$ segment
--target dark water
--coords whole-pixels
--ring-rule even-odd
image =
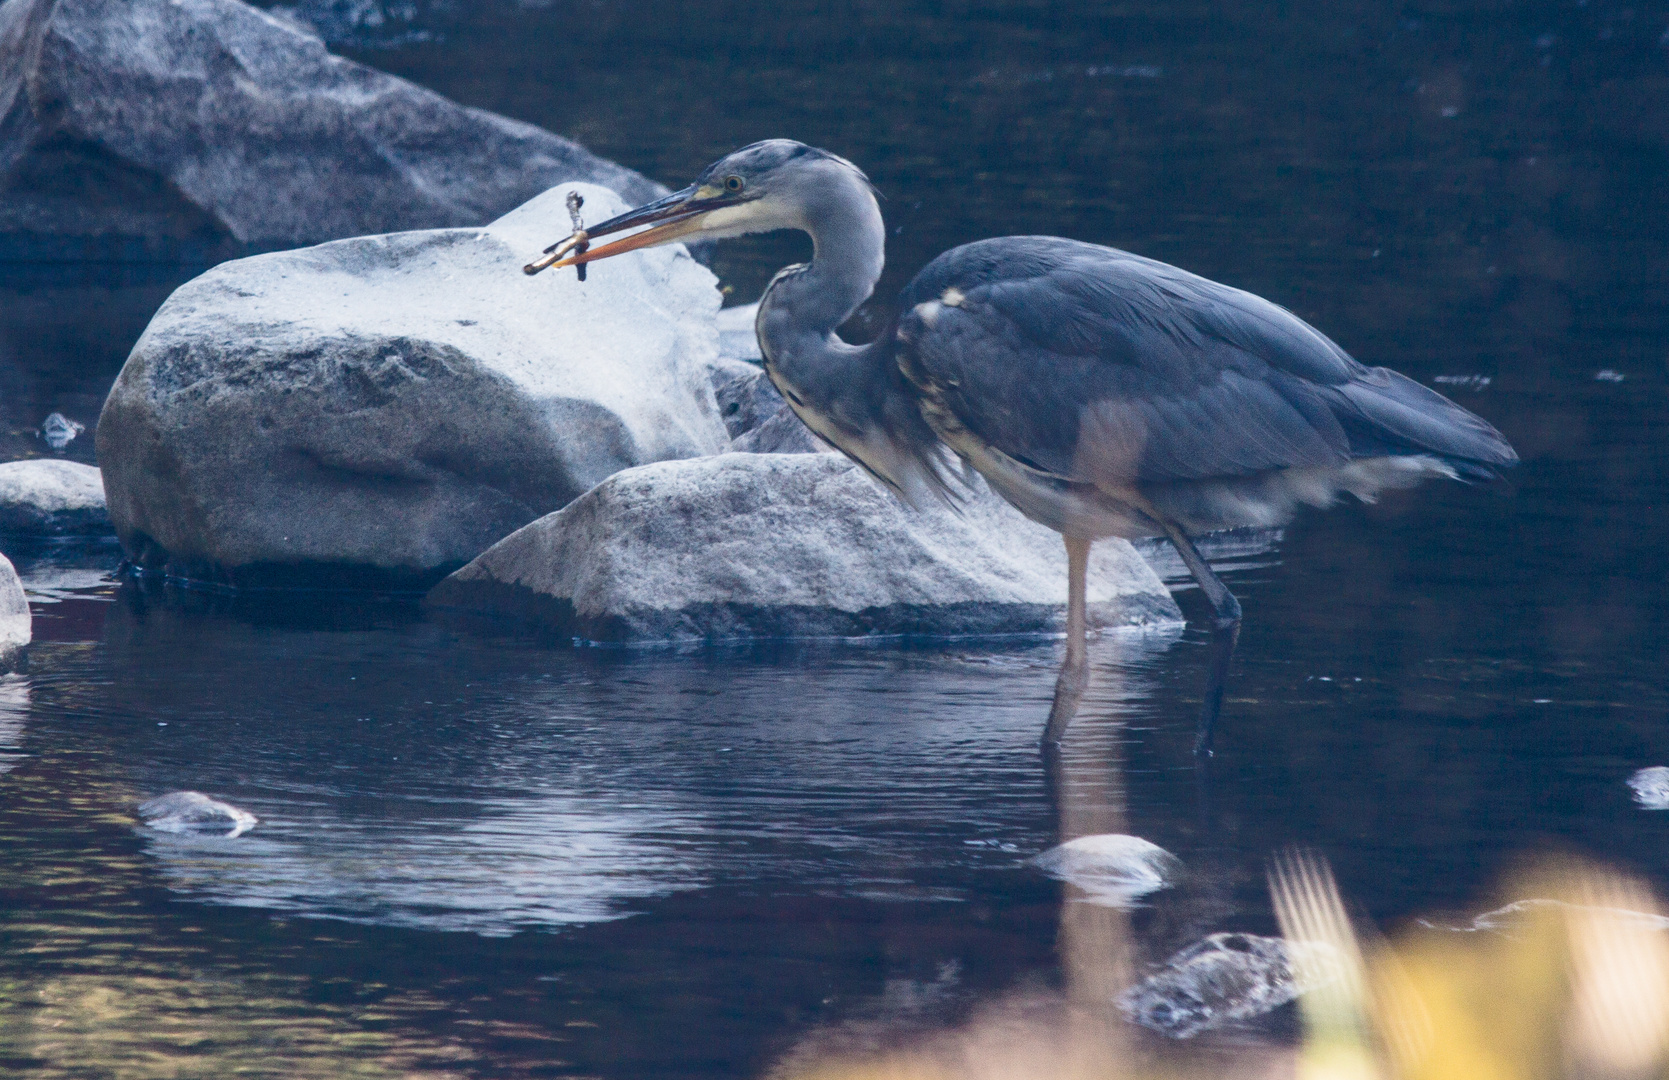
[[[1116,802],[1122,826],[1181,856],[1190,876],[1132,916],[1137,949],[1151,959],[1215,929],[1271,930],[1264,861],[1292,841],[1321,849],[1360,911],[1388,928],[1423,912],[1482,910],[1501,872],[1538,853],[1573,852],[1624,866],[1669,893],[1669,816],[1634,807],[1623,781],[1636,767],[1669,763],[1664,637],[1669,359],[1669,9],[1594,1],[1563,4],[977,5],[703,5],[401,6],[411,19],[339,23],[345,51],[466,101],[553,127],[675,186],[729,147],[783,134],[831,147],[863,165],[887,196],[891,259],[883,299],[944,246],[1002,232],[1054,232],[1127,247],[1262,293],[1310,318],[1354,353],[1438,386],[1503,429],[1525,460],[1505,490],[1441,486],[1304,518],[1230,577],[1248,612],[1216,760],[1203,785],[1187,753],[1206,655],[1198,636],[1106,638],[1093,649],[1097,688],[1068,745],[1065,789],[1052,787],[1034,748],[1059,656],[1055,642],[964,642],[912,649],[777,645],[689,653],[574,650],[461,634],[396,601],[253,603],[100,584],[113,550],[7,547],[39,601],[30,670],[0,682],[0,1068],[28,1075],[754,1076],[819,1028],[942,1022],[1014,987],[1058,985],[1061,888],[1022,863],[1060,838],[1063,803]],[[53,409],[89,425],[129,345],[184,270],[12,267],[0,292],[0,408],[6,457],[47,452],[32,432]],[[234,841],[159,835],[135,825],[137,801],[179,787],[204,789],[257,813],[262,824]],[[800,242],[765,237],[721,249],[716,268],[742,301]],[[68,452],[91,461],[90,429]]]

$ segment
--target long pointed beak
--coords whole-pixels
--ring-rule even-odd
[[[587,263],[629,251],[664,244],[701,231],[701,219],[711,211],[735,204],[741,200],[725,196],[700,198],[695,184],[682,190],[576,233],[545,250],[546,257],[523,268],[530,275],[552,266],[559,268]],[[652,227],[596,249],[587,250],[586,246],[592,238],[645,225]]]

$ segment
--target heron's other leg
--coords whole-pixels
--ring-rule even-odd
[[[1068,558],[1068,576],[1067,647],[1043,741],[1045,746],[1059,744],[1078,708],[1088,682],[1086,615],[1085,611],[1087,567],[1091,540],[1063,536]]]
[[[1214,725],[1220,712],[1229,666],[1238,637],[1242,615],[1239,602],[1215,574],[1189,538],[1174,522],[1164,521],[1163,526],[1176,549],[1213,609],[1213,656],[1194,752],[1202,757],[1211,755]]]

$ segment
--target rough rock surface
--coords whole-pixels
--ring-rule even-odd
[[[175,291],[139,340],[106,401],[96,432],[112,523],[131,557],[142,567],[230,585],[429,584],[527,522],[557,509],[619,469],[654,461],[716,453],[728,443],[706,373],[716,357],[714,278],[677,246],[594,265],[585,284],[571,272],[528,277],[520,271],[529,256],[570,229],[563,198],[576,187],[599,217],[625,209],[618,196],[589,185],[561,185],[488,227],[363,237],[225,263]]]
[[[26,649],[32,639],[32,618],[22,583],[12,563],[0,554],[0,673],[16,670],[23,663]]]
[[[1284,940],[1242,933],[1216,933],[1178,952],[1159,970],[1118,997],[1117,1005],[1132,1021],[1176,1039],[1186,1039],[1208,1029],[1257,1017],[1297,998],[1302,990],[1293,973],[1288,944]]]
[[[480,225],[562,181],[588,181],[610,188],[635,205],[666,189],[541,128],[461,105],[393,76],[330,54],[320,39],[298,24],[234,0],[8,0],[0,8],[0,250],[9,257],[126,259],[193,258],[216,260],[243,252],[395,230]]]
[[[942,635],[1053,632],[1064,619],[1065,557],[1059,538],[983,490],[970,497],[961,516],[941,506],[911,512],[842,455],[762,455],[733,453],[703,459],[661,463],[619,473],[565,508],[508,536],[431,591],[429,604],[524,618],[566,635],[599,641],[709,640],[754,636]],[[1104,627],[1179,621],[1180,615],[1164,586],[1128,544],[1110,541],[1096,546],[1089,582],[1091,624]]]
[[[1628,778],[1627,784],[1633,790],[1635,802],[1646,809],[1655,810],[1669,809],[1669,767],[1655,766],[1638,770]]]
[[[0,534],[57,536],[107,534],[111,531],[100,472],[96,467],[60,459],[31,459],[0,464]]]

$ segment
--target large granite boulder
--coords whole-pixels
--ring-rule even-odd
[[[11,672],[23,666],[26,658],[26,649],[32,639],[32,616],[21,580],[12,563],[4,556],[0,554],[0,673]]]
[[[507,616],[541,625],[558,634],[598,641],[708,640],[755,636],[833,636],[1051,633],[1063,624],[1066,583],[1065,551],[1058,537],[979,487],[959,513],[937,505],[912,512],[842,455],[732,453],[703,459],[664,462],[618,473],[567,507],[508,536],[435,587],[426,601],[433,606]],[[1180,621],[1181,615],[1162,582],[1127,543],[1112,540],[1095,546],[1089,577],[1090,622],[1102,628]]]
[[[665,192],[658,184],[538,127],[459,105],[412,83],[336,56],[306,27],[234,0],[6,0],[0,7],[0,257],[201,260],[394,230],[481,225],[559,182],[585,180],[610,188],[635,205]]]
[[[95,433],[111,519],[131,558],[142,567],[232,585],[429,584],[523,524],[558,508],[620,469],[659,460],[713,454],[729,444],[707,374],[717,355],[715,280],[680,247],[664,247],[596,264],[583,284],[571,270],[529,277],[520,272],[528,257],[570,229],[564,196],[576,188],[599,219],[625,209],[617,195],[589,185],[562,185],[485,228],[428,231],[359,238],[224,263],[174,292],[139,340],[107,399]]]
[[[100,472],[96,467],[60,459],[28,459],[0,464],[0,534],[35,536],[106,535],[111,531]]]

